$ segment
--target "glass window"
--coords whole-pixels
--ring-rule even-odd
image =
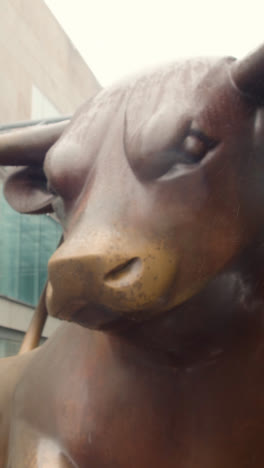
[[[56,221],[46,215],[21,215],[16,212],[9,206],[0,191],[0,295],[34,306],[38,303],[38,299],[46,281],[47,275],[47,264],[50,257],[57,247],[61,234],[61,227]]]

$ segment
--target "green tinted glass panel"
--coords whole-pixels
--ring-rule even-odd
[[[45,215],[21,215],[15,212],[7,203],[0,192],[0,294],[19,301],[32,305],[36,305],[46,280],[47,276],[47,264],[50,257],[55,250],[61,235],[61,226],[51,218]]]

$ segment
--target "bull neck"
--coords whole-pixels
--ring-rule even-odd
[[[260,338],[262,341],[263,327],[264,299],[262,282],[264,265],[263,252],[264,248],[261,243],[257,248],[249,248],[238,258],[233,260],[224,270],[209,281],[202,291],[174,309],[152,319],[139,324],[134,324],[123,331],[111,333],[112,337],[119,338],[122,342],[126,341],[148,353],[156,353],[165,363],[173,368],[187,368],[202,364],[210,365],[238,349],[254,348]]]

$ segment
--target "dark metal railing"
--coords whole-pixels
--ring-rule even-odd
[[[1,125],[0,126],[0,133],[2,132],[6,132],[11,131],[17,129],[33,126],[38,125],[46,125],[54,123],[57,123],[62,121],[71,119],[71,116],[62,116],[60,117],[52,118],[36,120],[26,121],[16,122],[11,124]]]

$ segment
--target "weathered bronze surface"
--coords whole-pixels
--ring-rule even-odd
[[[225,59],[197,59],[169,65],[99,93],[80,110],[55,144],[48,151],[43,166],[49,185],[45,189],[42,165],[47,145],[39,146],[33,169],[33,153],[24,151],[19,164],[30,167],[12,175],[5,184],[6,198],[21,212],[41,212],[54,209],[64,229],[64,241],[50,260],[46,300],[38,309],[65,320],[54,336],[40,348],[0,362],[0,468],[88,467],[98,468],[263,468],[264,418],[264,300],[263,296],[264,258],[263,208],[264,204],[264,113],[264,47],[243,60]],[[0,162],[7,164],[6,157],[1,155]]]

